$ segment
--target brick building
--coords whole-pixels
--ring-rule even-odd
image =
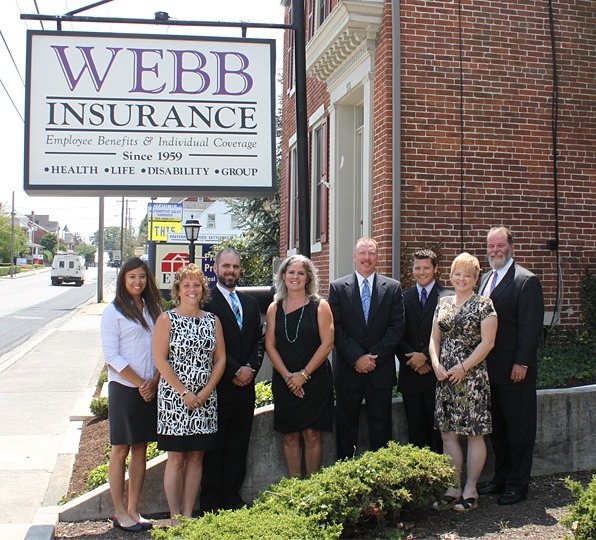
[[[450,261],[463,250],[473,253],[487,269],[485,253],[486,232],[493,225],[507,225],[515,237],[515,259],[539,275],[545,288],[547,322],[557,308],[562,325],[575,325],[579,319],[579,281],[584,270],[596,268],[596,20],[596,7],[592,0],[568,0],[553,2],[551,19],[547,0],[489,2],[474,0],[456,2],[407,0],[306,0],[306,47],[311,203],[311,254],[327,291],[328,281],[352,271],[353,242],[361,236],[374,236],[381,244],[380,270],[410,283],[408,273],[411,250],[426,246],[439,251],[443,281],[447,280]],[[292,32],[286,32],[282,112],[281,255],[297,250],[296,130]],[[291,23],[291,1],[286,0],[286,23]],[[558,234],[558,250],[552,245]]]

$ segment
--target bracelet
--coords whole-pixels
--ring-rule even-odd
[[[308,381],[310,378],[310,376],[304,369],[300,371],[300,373],[305,380],[306,381]]]
[[[181,395],[181,397],[183,397],[184,399],[185,396],[189,391],[186,387],[184,391]]]
[[[467,374],[467,370],[465,368],[463,364],[464,363],[460,361],[459,363],[462,368],[462,369],[464,372],[464,374]]]
[[[311,377],[311,375],[306,369],[305,367],[303,370],[305,374],[306,372],[307,378],[308,381]]]

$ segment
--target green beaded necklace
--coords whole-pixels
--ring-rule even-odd
[[[298,322],[294,339],[290,339],[288,334],[287,323],[287,310],[288,302],[286,298],[286,307],[284,311],[284,324],[285,334],[286,338],[289,343],[295,343],[298,338],[299,329],[300,325],[303,315],[306,303],[306,298],[302,307]]]

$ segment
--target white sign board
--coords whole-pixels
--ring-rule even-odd
[[[183,204],[179,203],[153,203],[148,203],[147,217],[148,215],[150,220],[161,221],[182,221],[183,215]]]
[[[160,196],[187,195],[199,191],[204,195],[269,195],[275,190],[275,40],[68,32],[29,31],[27,53],[25,160],[24,189],[31,195],[130,195]]]

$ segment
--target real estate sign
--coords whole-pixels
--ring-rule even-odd
[[[268,195],[275,189],[275,40],[101,33],[29,31],[27,49],[26,116],[24,188],[31,195],[126,195],[132,193],[149,196],[187,195],[199,191],[204,195]]]

